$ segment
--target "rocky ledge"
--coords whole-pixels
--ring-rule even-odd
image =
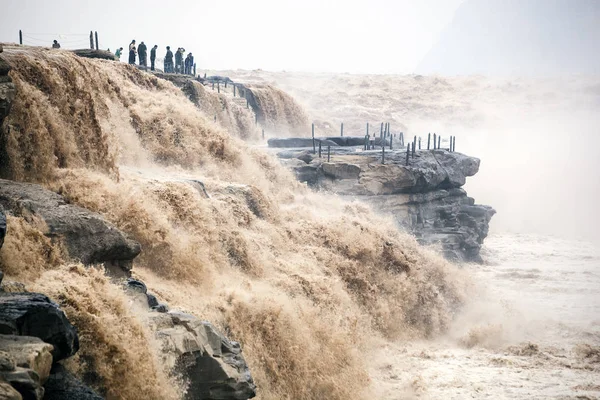
[[[475,175],[479,171],[480,159],[442,149],[434,150],[418,150],[406,160],[406,149],[392,150],[386,149],[384,162],[382,164],[382,150],[378,145],[377,150],[364,151],[356,147],[331,147],[331,160],[327,162],[327,149],[323,151],[321,159],[309,149],[288,149],[277,153],[284,163],[294,171],[298,179],[317,189],[330,191],[344,197],[361,200],[372,205],[375,210],[385,214],[392,214],[400,226],[410,232],[424,245],[436,244],[441,245],[444,256],[450,260],[480,262],[480,248],[488,233],[489,223],[495,212],[493,208],[483,205],[477,205],[462,187],[467,177]]]

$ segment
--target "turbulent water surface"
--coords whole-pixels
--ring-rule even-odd
[[[600,252],[597,245],[584,241],[562,239],[550,236],[518,234],[495,234],[487,239],[484,249],[485,266],[468,265],[480,287],[481,292],[458,318],[448,336],[436,341],[419,341],[384,345],[374,358],[371,374],[375,378],[380,398],[393,399],[412,397],[437,399],[441,398],[536,399],[561,398],[596,399],[600,394],[600,294]]]

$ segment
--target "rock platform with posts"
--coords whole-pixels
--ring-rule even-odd
[[[483,242],[488,233],[489,223],[495,212],[493,208],[483,205],[477,205],[462,187],[466,182],[466,178],[474,175],[479,171],[480,159],[454,152],[455,136],[448,139],[446,148],[440,148],[443,143],[440,135],[433,134],[435,149],[419,149],[420,138],[415,136],[404,147],[404,134],[390,134],[388,125],[382,125],[378,136],[373,137],[368,134],[363,137],[343,136],[336,137],[280,138],[267,140],[271,152],[275,152],[283,164],[290,168],[299,180],[316,189],[328,191],[349,199],[358,199],[371,205],[375,211],[392,216],[397,224],[415,236],[424,245],[441,245],[444,256],[450,260],[461,261],[481,262],[480,251]],[[323,146],[328,147],[326,156],[317,150]],[[432,135],[428,135],[427,144],[429,148]]]

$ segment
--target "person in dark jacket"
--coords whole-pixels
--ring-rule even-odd
[[[147,47],[144,43],[143,40],[138,47],[138,51],[139,63],[140,66],[145,67],[147,66]]]
[[[135,45],[131,46],[130,44],[129,57],[129,64],[135,65],[136,59],[136,49]]]
[[[183,55],[182,48],[178,48],[175,54],[175,72],[177,73],[181,73],[183,72],[182,68],[183,62]]]
[[[53,49],[59,49],[61,47],[59,43],[58,44],[57,40],[54,40],[52,46]]]
[[[189,64],[189,72],[188,72],[190,75],[193,74],[194,62],[194,58],[191,52],[188,54]]]
[[[154,71],[155,69],[156,49],[157,51],[158,46],[156,45],[151,49],[150,53],[151,69],[151,71]]]
[[[167,73],[172,73],[173,71],[173,53],[170,49],[170,45],[166,47],[167,51],[164,60],[164,72]]]

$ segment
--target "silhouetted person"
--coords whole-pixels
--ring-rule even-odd
[[[194,58],[191,52],[188,54],[189,64],[189,74],[191,75],[193,73],[194,63]]]
[[[170,45],[166,47],[167,51],[164,60],[164,71],[167,73],[172,73],[173,71],[173,53],[170,49]]]
[[[135,48],[136,41],[134,40],[133,39],[129,46],[129,50],[131,50],[134,46]]]
[[[53,49],[59,49],[61,47],[59,43],[58,44],[57,40],[54,40],[52,46]]]
[[[150,52],[151,70],[152,71],[156,70],[155,69],[156,49],[157,51],[158,46],[156,45],[154,45]]]
[[[182,68],[183,60],[183,55],[182,48],[178,48],[175,54],[175,72],[177,73],[181,73],[183,72]]]
[[[130,64],[134,65],[136,60],[136,49],[135,45],[131,46],[130,45],[129,56],[129,64]]]
[[[147,47],[144,43],[143,40],[138,47],[138,51],[139,65],[145,67],[147,67]]]

